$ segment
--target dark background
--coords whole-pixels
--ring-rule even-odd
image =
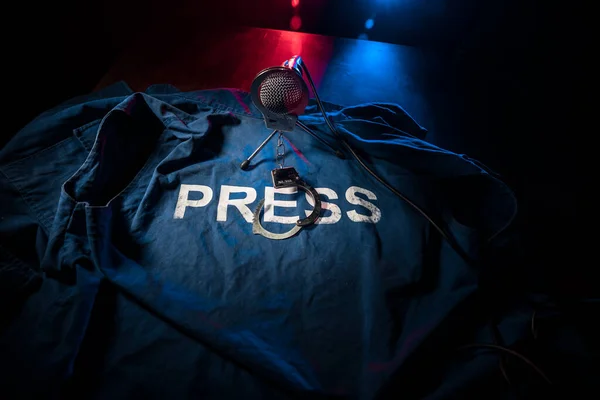
[[[586,276],[586,266],[579,250],[584,240],[576,225],[576,192],[581,180],[575,154],[574,128],[565,109],[573,98],[569,95],[573,52],[568,32],[570,24],[565,9],[553,9],[549,3],[530,0],[429,0],[301,0],[301,31],[356,39],[364,30],[364,22],[377,10],[374,28],[368,32],[368,40],[393,43],[435,51],[444,62],[428,67],[431,82],[436,82],[436,89],[451,93],[452,101],[433,92],[426,95],[436,116],[434,143],[458,152],[469,154],[501,173],[518,195],[520,212],[513,235],[520,244],[510,258],[497,260],[507,282],[529,290],[583,296],[589,293],[594,285]],[[165,39],[179,31],[201,29],[208,34],[237,26],[289,29],[293,11],[288,0],[222,0],[213,2],[204,0],[110,0],[90,2],[68,0],[60,3],[17,3],[4,13],[4,59],[6,75],[4,127],[1,136],[0,145],[37,114],[73,96],[91,92],[117,58],[141,40]]]

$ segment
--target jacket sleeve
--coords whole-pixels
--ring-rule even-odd
[[[3,316],[8,316],[15,307],[42,283],[42,273],[39,267],[40,263],[39,252],[43,250],[38,248],[44,241],[46,234],[41,227],[36,218],[32,216],[29,207],[16,189],[10,183],[2,173],[0,173],[0,307],[3,311]]]

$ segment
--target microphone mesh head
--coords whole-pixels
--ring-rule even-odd
[[[295,72],[291,71],[274,71],[267,76],[262,83],[259,89],[259,97],[263,106],[273,113],[283,115],[287,115],[295,111],[302,103],[308,93],[304,93],[304,86],[300,78]]]

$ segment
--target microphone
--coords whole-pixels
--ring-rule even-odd
[[[298,120],[298,116],[304,113],[308,103],[309,91],[303,76],[305,66],[300,56],[296,55],[284,61],[281,66],[267,68],[258,73],[251,85],[250,93],[252,101],[263,115],[267,128],[274,130],[250,156],[242,162],[241,167],[244,171],[248,167],[250,162],[262,149],[277,131],[288,132],[292,131],[296,125],[325,145],[333,150],[338,157],[344,159],[345,157],[343,153],[318,136],[309,128]],[[315,90],[311,80],[311,85]]]
[[[300,56],[295,56],[285,61],[282,66],[264,69],[255,77],[250,89],[252,101],[264,116],[267,128],[288,132],[293,130],[299,114],[303,114],[308,103],[309,93],[300,68],[301,62]]]

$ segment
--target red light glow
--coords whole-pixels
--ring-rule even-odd
[[[292,7],[295,8],[299,5],[300,1],[301,0],[292,0],[291,3]]]
[[[302,21],[300,17],[296,15],[294,16],[293,16],[290,22],[290,26],[292,30],[299,30],[302,24]]]

